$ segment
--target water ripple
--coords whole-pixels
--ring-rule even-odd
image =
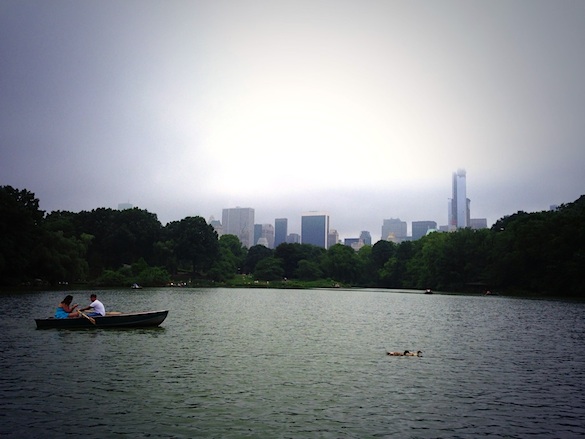
[[[99,294],[105,303],[119,310],[170,309],[169,319],[157,330],[35,330],[32,315],[47,315],[64,293],[27,293],[1,295],[0,345],[2,349],[0,387],[0,436],[9,438],[66,436],[90,438],[117,437],[186,438],[198,437],[337,438],[478,438],[573,437],[585,435],[585,399],[584,304],[555,301],[536,301],[505,298],[414,294],[410,292],[367,291],[165,290],[109,291]],[[386,357],[385,350],[423,350],[423,357]]]

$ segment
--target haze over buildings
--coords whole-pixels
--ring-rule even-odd
[[[239,237],[243,244],[247,247],[260,244],[273,249],[283,242],[294,243],[312,244],[326,249],[340,242],[357,250],[366,245],[372,245],[378,241],[373,241],[370,231],[362,230],[358,237],[346,236],[341,239],[337,230],[331,227],[331,218],[327,213],[315,211],[301,214],[301,234],[294,233],[288,234],[288,218],[274,218],[274,225],[267,223],[253,225],[253,240],[246,240],[249,233],[249,224],[254,221],[254,209],[246,208],[232,208],[223,210],[224,221],[228,221],[228,225],[223,225],[211,217],[209,222],[220,236],[225,233],[230,233]],[[412,221],[412,234],[408,235],[407,222],[397,218],[382,219],[381,239],[397,243],[409,240],[417,240],[430,233],[440,231],[448,232],[467,227],[474,229],[487,228],[487,220],[483,218],[470,218],[470,201],[467,197],[466,186],[466,173],[465,169],[460,169],[452,175],[452,192],[453,198],[449,199],[448,210],[449,224],[437,227],[437,222],[432,220]]]
[[[243,246],[248,248],[254,245],[254,209],[250,208],[243,208],[238,207],[234,208],[227,208],[222,210],[222,226],[223,234],[231,234],[237,236],[240,240]]]
[[[467,170],[466,191],[471,203],[469,220],[485,218],[488,225],[520,210],[531,212],[576,200],[585,190],[585,123],[585,80],[585,1],[516,0],[512,2],[446,0],[438,2],[385,1],[233,1],[215,0],[151,2],[57,1],[4,1],[0,7],[0,184],[33,191],[45,212],[90,210],[125,201],[156,214],[163,224],[195,215],[220,218],[224,207],[253,206],[256,224],[274,224],[275,218],[287,218],[287,236],[301,231],[301,212],[316,210],[327,212],[340,239],[360,237],[361,231],[370,231],[374,242],[380,238],[382,220],[392,218],[407,222],[407,238],[413,221],[436,221],[439,228],[449,225],[447,202],[453,195],[450,174],[460,166]]]
[[[466,185],[466,172],[464,169],[460,169],[453,173],[452,190],[452,197],[449,201],[448,221],[449,229],[454,230],[458,228],[467,228],[470,222],[470,200],[467,196]]]

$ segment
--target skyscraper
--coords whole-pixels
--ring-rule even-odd
[[[329,217],[326,213],[318,212],[310,212],[302,215],[301,220],[301,240],[302,244],[312,244],[323,248],[327,248],[327,240],[329,232]]]
[[[434,221],[412,221],[412,240],[417,240],[426,235],[429,230],[437,230],[437,223]]]
[[[487,219],[485,218],[471,218],[469,225],[472,229],[483,229],[487,228]]]
[[[361,231],[360,235],[360,239],[363,241],[364,245],[372,245],[372,239],[371,235],[369,231]]]
[[[273,249],[274,248],[275,236],[275,230],[273,225],[271,224],[262,224],[261,227],[260,234],[260,238],[258,239],[263,239],[263,237],[266,241],[266,247]]]
[[[275,221],[275,236],[274,245],[275,249],[279,244],[286,242],[286,238],[288,233],[287,228],[288,222],[287,218],[276,218]]]
[[[327,248],[331,248],[334,245],[339,243],[339,234],[336,229],[330,229],[328,234],[327,241]]]
[[[258,240],[262,237],[262,224],[254,224],[254,231],[253,244],[251,245],[256,245],[258,244]]]
[[[399,243],[407,239],[407,223],[404,221],[402,221],[398,218],[391,218],[389,219],[384,219],[381,232],[381,239],[394,242]]]
[[[449,201],[448,220],[449,218],[449,227],[452,231],[453,229],[469,227],[470,223],[470,201],[466,195],[466,171],[463,169],[458,169],[457,172],[453,173],[452,190],[452,197]]]
[[[223,233],[237,236],[244,247],[249,248],[254,244],[254,209],[250,208],[243,208],[238,207],[234,208],[223,209],[222,213]]]

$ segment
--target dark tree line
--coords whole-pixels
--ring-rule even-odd
[[[62,282],[90,282],[100,285],[121,285],[132,281],[147,285],[164,285],[173,280],[190,279],[219,283],[228,282],[243,274],[251,275],[256,281],[314,281],[327,279],[333,283],[367,287],[433,289],[447,291],[476,291],[487,289],[502,291],[526,291],[558,295],[585,296],[585,196],[554,211],[531,213],[519,212],[501,219],[490,229],[476,230],[464,229],[451,233],[433,233],[418,240],[395,244],[384,240],[356,251],[339,243],[327,250],[306,244],[281,244],[274,250],[258,245],[246,249],[235,235],[218,236],[202,217],[190,217],[162,226],[155,214],[136,208],[122,211],[103,208],[77,213],[58,211],[47,214],[39,209],[39,202],[31,192],[0,186],[0,284],[17,285],[39,282],[56,285]]]

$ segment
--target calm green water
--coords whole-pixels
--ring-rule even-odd
[[[222,438],[473,438],[484,436],[499,438],[571,438],[585,434],[585,303],[475,296],[427,295],[411,292],[359,290],[305,291],[216,289],[150,289],[109,291],[98,294],[109,311],[171,310],[161,328],[126,330],[36,330],[33,318],[49,316],[67,292],[50,292],[0,295],[0,370],[0,436],[11,438],[81,437]],[[386,350],[423,350],[423,358],[385,356]],[[74,303],[89,304],[89,293],[74,292]]]

